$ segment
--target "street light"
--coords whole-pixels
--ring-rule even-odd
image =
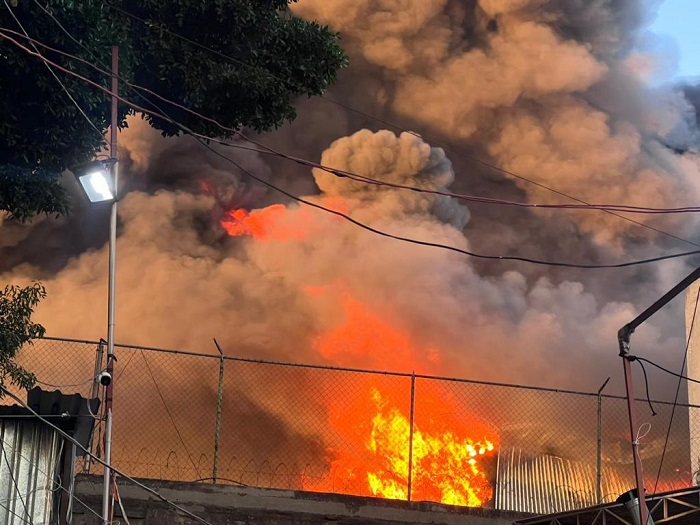
[[[108,331],[107,344],[108,348],[106,368],[96,379],[105,387],[105,394],[104,466],[102,505],[102,525],[111,525],[111,507],[110,503],[111,489],[112,411],[113,406],[114,366],[116,359],[114,352],[115,306],[116,242],[118,191],[117,146],[118,121],[118,47],[112,46],[111,119],[109,149],[109,159],[99,160],[76,167],[72,170],[91,203],[110,202],[109,257],[108,306]]]
[[[80,184],[87,197],[91,203],[111,202],[116,200],[116,190],[112,171],[117,159],[110,159],[104,160],[98,160],[77,166],[73,170],[74,175]]]
[[[117,158],[110,158],[106,160],[98,160],[77,166],[71,169],[91,203],[104,203],[109,202],[111,207],[109,237],[109,268],[108,291],[108,328],[107,343],[108,347],[106,369],[93,379],[105,387],[105,407],[104,460],[103,503],[103,525],[109,525],[111,513],[110,503],[111,485],[112,412],[113,390],[113,370],[115,358],[114,351],[115,303],[116,245],[117,211],[117,191],[118,183]],[[112,153],[116,155],[116,132],[110,147]]]

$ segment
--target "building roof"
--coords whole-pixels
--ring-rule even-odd
[[[700,486],[657,494],[646,499],[648,508],[655,523],[672,523],[676,525],[697,525],[700,519]],[[630,514],[623,504],[613,503],[590,507],[574,511],[539,516],[515,521],[515,525],[628,525],[632,522]]]

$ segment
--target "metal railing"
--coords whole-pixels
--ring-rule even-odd
[[[558,512],[611,501],[634,485],[625,398],[595,392],[579,392],[423,375],[274,362],[210,354],[116,345],[112,460],[115,467],[135,477],[234,484],[422,500],[532,512]],[[640,443],[648,491],[690,486],[695,481],[690,466],[690,443],[700,435],[689,415],[700,407],[677,404],[667,442],[666,438],[673,405],[657,402],[652,428]],[[99,342],[44,338],[21,350],[20,361],[34,372],[43,388],[90,396],[96,392],[94,378],[102,355]],[[102,454],[102,426],[99,420],[93,437],[93,453]],[[639,413],[650,413],[645,401]]]

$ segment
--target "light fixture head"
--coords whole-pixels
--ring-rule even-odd
[[[113,202],[116,198],[113,181],[112,168],[117,159],[107,159],[94,161],[74,167],[72,170],[85,193],[91,203],[109,202]]]

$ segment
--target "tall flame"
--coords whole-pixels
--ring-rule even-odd
[[[373,419],[373,430],[366,447],[378,458],[378,465],[383,464],[392,475],[388,480],[380,470],[369,471],[367,475],[372,494],[391,499],[408,499],[409,463],[411,468],[412,499],[434,501],[455,505],[478,507],[493,498],[493,488],[482,463],[494,455],[495,443],[485,437],[476,440],[456,434],[457,430],[440,432],[424,432],[415,424],[411,435],[411,421],[395,407],[387,410],[378,391],[373,389],[372,396],[379,410]]]
[[[472,417],[456,419],[456,405],[447,392],[437,390],[434,383],[421,380],[421,389],[412,412],[408,402],[412,395],[405,377],[382,376],[363,374],[352,378],[353,393],[324,396],[328,401],[329,424],[341,445],[327,447],[331,481],[303,479],[305,489],[370,495],[394,499],[410,499],[470,506],[483,506],[493,497],[491,478],[498,437],[494,431]],[[342,312],[342,320],[316,337],[313,348],[327,360],[347,366],[374,366],[386,371],[433,367],[440,360],[436,350],[417,348],[410,335],[392,322],[389,313],[378,314],[351,294],[347,287],[335,284],[304,290],[313,300],[322,295],[331,296]],[[229,211],[221,224],[231,236],[247,235],[259,240],[284,240],[303,239],[314,232],[313,222],[302,216],[291,217],[287,207],[276,205],[249,212],[241,209]]]

